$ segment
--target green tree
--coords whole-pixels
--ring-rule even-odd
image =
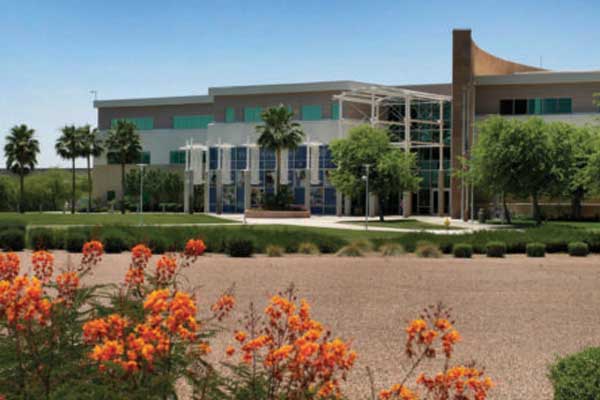
[[[18,200],[16,183],[13,177],[5,175],[1,175],[0,178],[0,211],[14,211],[17,207]]]
[[[107,157],[112,158],[121,165],[121,213],[125,214],[125,165],[139,162],[142,150],[141,141],[139,134],[134,123],[123,120],[118,120],[114,127],[109,130],[106,142],[107,153]]]
[[[281,153],[283,149],[293,150],[301,143],[305,135],[299,123],[293,121],[293,112],[288,110],[285,106],[281,105],[277,107],[271,107],[262,112],[261,116],[264,124],[256,126],[256,132],[260,135],[258,139],[258,145],[264,148],[275,152],[276,158],[276,175],[274,191],[277,194],[280,182],[281,168]]]
[[[88,185],[88,201],[87,210],[89,213],[92,209],[92,198],[93,184],[91,174],[91,157],[99,157],[104,151],[103,143],[101,139],[98,129],[89,127],[91,125],[84,125],[78,129],[81,136],[81,156],[86,158],[86,162]]]
[[[25,211],[24,206],[24,177],[32,171],[37,164],[37,155],[40,153],[38,140],[34,138],[35,130],[30,128],[26,125],[22,124],[11,129],[10,133],[6,138],[6,142],[4,150],[6,161],[6,168],[12,172],[19,175],[19,212],[23,213]]]
[[[541,118],[531,118],[525,121],[505,118],[498,116],[488,118],[478,125],[478,138],[472,149],[471,158],[467,163],[468,171],[465,175],[477,185],[489,191],[502,194],[506,217],[510,223],[510,217],[506,204],[506,195],[526,196],[531,197],[533,216],[537,223],[541,223],[541,213],[539,203],[540,196],[554,191],[560,181],[560,168],[554,165],[556,161],[555,147],[551,139],[546,126]]]
[[[369,165],[369,192],[377,195],[379,202],[379,217],[382,222],[384,217],[385,202],[391,193],[417,190],[421,179],[417,175],[416,158],[414,154],[406,152],[391,145],[388,133],[384,130],[366,125],[361,125],[350,130],[347,138],[334,140],[329,144],[333,159],[337,167],[330,175],[333,185],[345,195],[356,197],[364,193],[362,177],[365,173],[365,165]]]
[[[56,140],[55,147],[56,152],[61,158],[71,160],[71,172],[72,174],[71,197],[70,201],[71,205],[71,213],[74,214],[75,212],[76,199],[75,194],[76,191],[75,164],[76,159],[81,155],[82,143],[82,138],[80,132],[74,125],[66,126],[61,129],[61,136]]]

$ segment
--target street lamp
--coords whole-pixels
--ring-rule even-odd
[[[369,164],[365,164],[364,166],[366,171],[365,175],[362,176],[362,178],[365,182],[366,186],[365,193],[366,191],[365,198],[365,230],[368,231],[368,227],[369,205],[369,170],[370,166]]]
[[[139,206],[140,222],[140,226],[143,225],[143,176],[144,168],[147,164],[146,164],[141,163],[136,165],[140,168],[140,193]]]

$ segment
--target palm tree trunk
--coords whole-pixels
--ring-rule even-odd
[[[19,210],[20,214],[25,212],[24,203],[24,174],[22,170],[19,172],[20,176],[20,193],[19,206]]]
[[[532,216],[535,221],[537,225],[541,224],[541,212],[539,204],[538,194],[534,193],[532,196],[532,210],[533,214]]]
[[[122,163],[121,166],[121,213],[125,215],[125,204],[124,200],[125,192],[125,163]]]
[[[274,190],[274,194],[277,195],[280,181],[281,167],[281,149],[277,147],[276,152],[276,176]]]
[[[75,159],[73,156],[72,161],[72,186],[71,205],[71,214],[75,214],[75,180],[76,182],[75,175]]]
[[[87,167],[88,187],[88,202],[87,213],[91,212],[92,206],[92,202],[91,198],[92,194],[92,183],[91,174],[90,161],[90,157],[91,156],[87,155]]]

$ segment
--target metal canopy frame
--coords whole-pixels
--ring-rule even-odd
[[[404,140],[392,144],[407,151],[422,148],[439,148],[439,160],[438,189],[442,196],[438,200],[438,213],[442,216],[444,205],[443,200],[444,180],[444,146],[444,104],[453,101],[451,96],[416,91],[398,87],[379,85],[368,85],[334,95],[333,99],[338,101],[339,111],[339,136],[343,137],[344,125],[355,125],[359,123],[368,123],[374,127],[380,127],[390,131],[397,127],[404,130]],[[412,140],[411,129],[412,125],[430,126],[432,130],[439,129],[439,141]],[[424,104],[432,105],[432,111],[437,106],[438,113],[437,118],[425,119],[411,118],[411,107]],[[344,118],[344,108],[351,110],[363,118]],[[407,217],[407,204],[405,204],[404,213]]]

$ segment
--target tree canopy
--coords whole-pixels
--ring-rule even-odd
[[[4,150],[6,161],[6,168],[10,171],[19,175],[20,181],[19,212],[25,212],[24,185],[24,177],[32,171],[37,164],[37,156],[40,151],[38,140],[34,138],[35,130],[30,128],[23,123],[22,125],[14,126],[6,138],[6,142]]]
[[[330,148],[334,162],[338,168],[331,172],[331,179],[334,186],[346,195],[356,197],[364,193],[365,185],[362,179],[366,172],[366,165],[369,165],[369,192],[377,195],[379,200],[379,211],[380,219],[383,220],[385,201],[390,194],[417,190],[421,179],[417,175],[416,155],[412,153],[408,153],[391,145],[388,133],[384,130],[366,125],[361,125],[350,130],[347,138],[337,139],[330,143]]]

